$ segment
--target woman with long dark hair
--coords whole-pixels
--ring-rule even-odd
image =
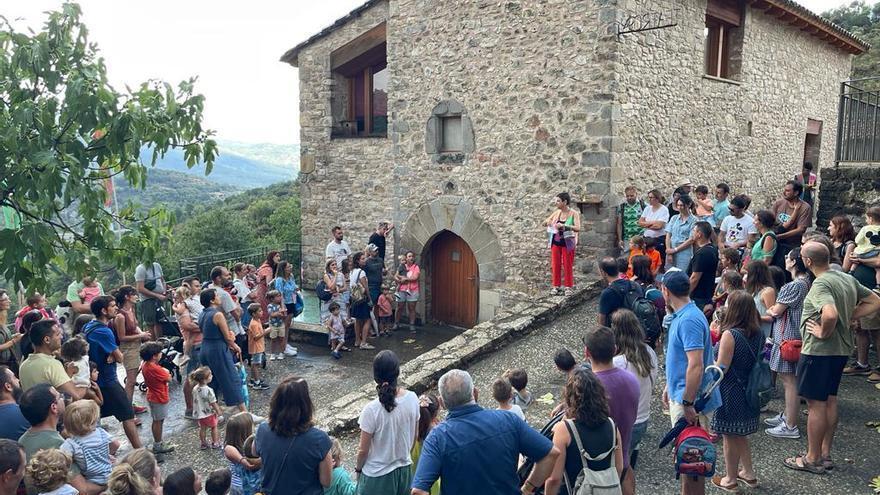
[[[769,338],[772,327],[773,319],[767,312],[767,309],[773,306],[776,302],[776,291],[775,284],[768,265],[764,262],[760,261],[751,261],[745,268],[745,290],[752,295],[754,303],[760,319],[761,331],[765,338]]]
[[[286,344],[287,338],[287,332],[295,315],[295,308],[297,295],[300,290],[295,281],[293,273],[293,265],[286,261],[281,261],[278,265],[275,279],[275,283],[273,288],[282,294],[282,300],[286,310],[286,313],[283,319],[285,331],[285,337],[284,341]]]
[[[266,260],[261,264],[256,273],[257,279],[257,284],[255,288],[255,299],[261,306],[263,310],[261,320],[265,327],[268,322],[269,318],[267,294],[270,289],[269,285],[276,275],[277,267],[281,260],[281,254],[277,251],[270,251],[267,255]]]
[[[352,269],[350,273],[350,285],[352,293],[350,316],[355,319],[354,327],[355,337],[355,347],[368,350],[374,347],[368,344],[367,339],[370,334],[370,297],[367,277],[364,268],[366,262],[366,258],[362,252],[353,253],[352,260]],[[361,298],[355,302],[354,297],[359,294]]]
[[[129,402],[133,399],[134,390],[141,363],[139,351],[142,343],[151,340],[151,333],[141,331],[136,315],[136,306],[138,299],[138,292],[133,286],[125,285],[117,290],[115,296],[118,312],[112,323],[123,357],[123,366],[126,372],[125,389]],[[134,412],[142,412],[146,410],[143,406],[137,406]]]
[[[580,230],[580,214],[574,209],[570,208],[571,198],[568,192],[560,192],[554,199],[556,210],[544,221],[550,235],[551,265],[551,276],[552,282],[551,295],[568,295],[572,293],[574,284],[573,273],[573,263],[577,241],[577,234]]]
[[[637,414],[630,438],[630,467],[635,471],[640,441],[647,431],[649,422],[653,389],[658,377],[658,360],[654,351],[645,341],[645,334],[639,321],[635,314],[630,309],[619,309],[612,314],[611,323],[611,328],[614,334],[617,352],[612,361],[615,367],[625,369],[633,374],[639,382],[639,400]]]
[[[429,433],[439,422],[438,417],[440,406],[437,396],[433,394],[425,394],[419,397],[419,412],[418,429],[415,442],[411,452],[412,462],[412,471],[414,476],[419,460],[423,444]],[[441,481],[439,479],[431,486],[430,495],[440,495]]]
[[[713,477],[712,483],[724,491],[738,490],[738,478],[751,488],[756,488],[758,484],[752,462],[748,436],[757,432],[759,411],[750,409],[745,391],[750,372],[760,354],[764,339],[760,327],[760,319],[752,296],[744,291],[732,291],[728,297],[726,313],[721,325],[721,338],[715,349],[715,364],[726,372],[720,384],[722,406],[716,410],[711,423],[712,430],[722,435],[723,440],[726,474]]]
[[[784,390],[784,410],[775,416],[763,421],[770,427],[764,431],[771,436],[782,438],[800,438],[797,424],[799,401],[796,377],[797,362],[782,360],[781,349],[783,341],[800,341],[802,337],[800,331],[800,327],[803,304],[810,287],[810,275],[800,255],[800,247],[790,251],[785,258],[785,265],[793,280],[781,288],[775,304],[766,312],[774,318],[772,335],[773,345],[770,356],[770,367],[777,375],[782,382]]]
[[[767,264],[771,264],[775,255],[778,245],[775,232],[773,230],[776,226],[776,219],[772,212],[768,210],[759,210],[754,217],[754,223],[759,235],[759,237],[752,247],[751,252],[751,260],[756,261],[762,261]]]
[[[570,490],[583,468],[579,445],[583,445],[585,452],[596,460],[588,462],[587,467],[594,471],[606,470],[614,466],[619,480],[624,465],[623,452],[619,431],[610,416],[606,393],[602,384],[592,371],[583,367],[577,367],[570,373],[563,391],[565,418],[557,423],[553,428],[553,444],[560,453],[556,460],[552,473],[545,483],[545,495],[571,494]],[[580,438],[574,439],[575,434]]]
[[[844,272],[849,272],[852,266],[851,256],[855,247],[855,241],[856,233],[853,225],[849,218],[845,216],[835,216],[830,221],[827,229],[834,248],[834,253],[841,262],[842,267]]]
[[[290,493],[306,495],[322,495],[324,488],[331,486],[333,461],[330,451],[332,444],[330,436],[313,426],[313,415],[314,407],[306,380],[290,375],[277,386],[271,398],[268,422],[261,423],[257,430],[255,443],[257,453],[262,460],[262,492],[266,495],[278,495]]]
[[[373,374],[379,396],[365,406],[359,418],[359,424],[361,431],[355,471],[358,475],[359,495],[410,495],[412,472],[411,467],[412,461],[410,453],[415,443],[416,426],[419,420],[419,401],[415,394],[398,385],[400,367],[398,358],[392,351],[384,350],[377,354],[373,362]]]

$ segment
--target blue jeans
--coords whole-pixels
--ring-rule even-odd
[[[649,420],[643,422],[634,424],[633,427],[630,440],[630,450],[631,454],[630,463],[631,468],[635,469],[638,456],[639,446],[642,439],[647,431]]]

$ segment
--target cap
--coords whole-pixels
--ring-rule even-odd
[[[366,246],[366,251],[369,252],[378,252],[378,248],[375,244],[371,243]]]
[[[684,186],[694,187],[694,185],[691,181],[687,180],[683,180],[679,187],[686,187]]]
[[[671,294],[681,297],[690,293],[690,281],[688,275],[682,271],[675,271],[670,273],[666,273],[663,278],[663,284]]]

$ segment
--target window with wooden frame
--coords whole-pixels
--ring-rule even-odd
[[[704,33],[705,43],[705,73],[709,76],[735,80],[739,78],[741,63],[743,6],[739,1],[721,0],[708,0]]]
[[[332,76],[334,81],[331,105],[333,120],[331,137],[387,137],[388,117],[387,107],[389,76],[387,61],[386,29],[384,22],[331,53]]]

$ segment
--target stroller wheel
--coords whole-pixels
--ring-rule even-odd
[[[144,382],[142,382],[137,384],[138,389],[143,393],[146,393],[147,391],[147,384]]]

